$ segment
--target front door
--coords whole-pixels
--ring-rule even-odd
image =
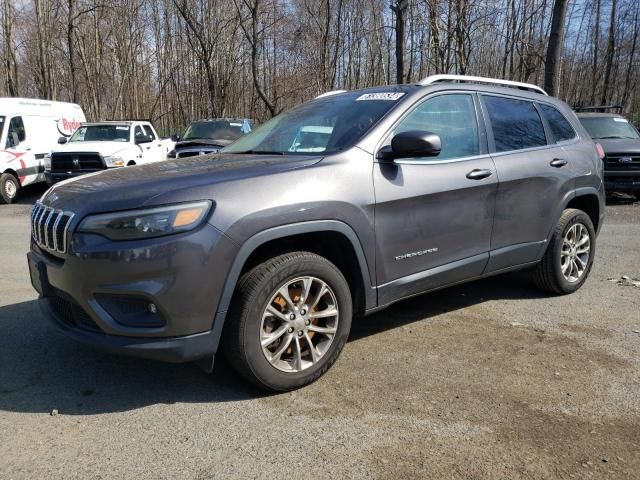
[[[442,147],[441,153],[436,157],[400,159],[392,163],[374,163],[374,182],[376,198],[375,225],[377,247],[376,258],[376,269],[379,288],[379,304],[384,305],[396,299],[480,275],[488,260],[497,186],[497,177],[492,159],[488,154],[483,124],[479,121],[476,97],[470,93],[444,93],[429,97],[411,110],[396,126],[383,144],[389,144],[394,134],[411,130],[429,131],[440,136]]]
[[[28,138],[23,119],[20,115],[11,118],[8,125],[6,138],[4,149],[0,155],[0,162],[4,165],[17,173],[19,181],[22,186],[28,185],[42,180],[43,175],[40,160],[36,160],[35,156],[30,145],[30,138]]]

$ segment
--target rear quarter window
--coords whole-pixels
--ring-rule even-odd
[[[561,112],[554,107],[544,104],[538,104],[545,117],[556,142],[570,140],[576,137],[576,134],[573,128]]]
[[[501,152],[545,146],[547,142],[542,121],[534,105],[531,101],[502,97],[483,95],[483,99],[487,109],[497,152]]]

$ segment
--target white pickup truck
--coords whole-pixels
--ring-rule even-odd
[[[168,152],[174,148],[175,142],[169,139],[161,139],[151,124],[145,121],[108,121],[110,122],[83,123],[68,140],[62,136],[59,140],[60,146],[51,151],[44,159],[46,181],[50,185],[65,179],[110,168],[121,167],[143,164],[165,160]]]

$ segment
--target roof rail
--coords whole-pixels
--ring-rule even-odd
[[[316,97],[314,98],[316,99],[325,97],[342,93],[347,92],[347,90],[332,90],[334,91],[329,91],[319,95]]]
[[[479,83],[497,85],[531,91],[545,95],[548,95],[545,90],[536,85],[520,82],[483,77],[460,75],[439,74],[426,77],[419,82],[418,85],[429,85],[441,82],[462,82]]]

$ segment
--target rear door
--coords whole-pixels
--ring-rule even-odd
[[[478,116],[477,99],[472,92],[447,92],[433,95],[422,101],[405,115],[388,134],[382,145],[389,145],[394,134],[410,130],[428,131],[440,135],[443,151],[435,157],[401,159],[391,163],[374,163],[376,254],[376,267],[379,289],[379,304],[383,305],[404,297],[444,285],[480,275],[488,261],[497,182],[494,165],[488,153],[483,125]]]
[[[556,142],[540,107],[534,101],[524,98],[482,93],[481,97],[489,135],[489,146],[497,171],[499,182],[496,201],[494,226],[491,241],[491,257],[487,267],[487,273],[509,267],[535,261],[544,248],[549,234],[556,220],[558,209],[567,195],[573,190],[573,175],[570,161],[562,147],[562,142]]]
[[[151,147],[150,152],[150,160],[156,162],[164,159],[162,148],[162,144],[160,140],[157,136],[153,128],[149,125],[143,123],[143,129],[146,135],[152,138],[152,142],[147,145]]]

